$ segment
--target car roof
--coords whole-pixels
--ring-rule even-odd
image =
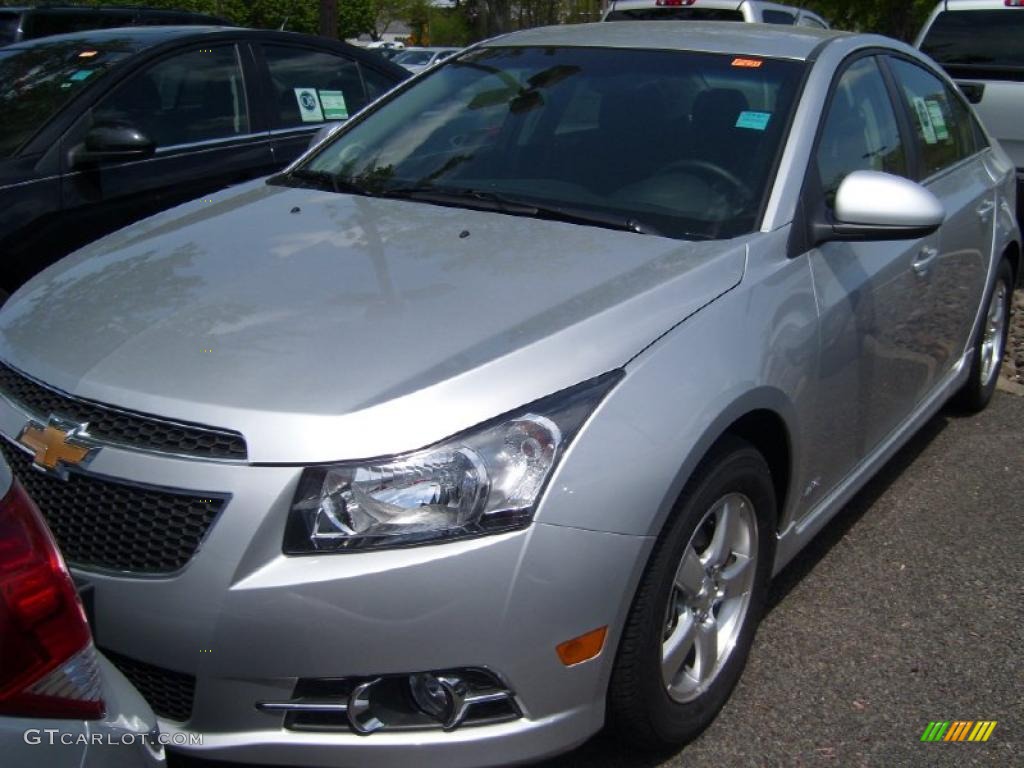
[[[734,53],[774,58],[805,60],[823,43],[853,33],[804,27],[757,24],[739,24],[732,22],[623,21],[612,23],[596,23],[542,27],[513,33],[488,41],[482,45],[489,47],[530,46],[568,46],[673,50],[718,53]]]
[[[4,51],[30,48],[40,45],[72,41],[99,45],[117,42],[132,50],[142,50],[172,40],[220,32],[241,32],[241,28],[222,26],[205,26],[169,25],[167,26],[136,26],[93,29],[29,39],[3,47]]]
[[[295,32],[228,26],[196,25],[160,25],[156,26],[134,26],[93,29],[29,39],[0,48],[5,53],[54,43],[73,42],[88,45],[118,44],[122,48],[136,53],[165,43],[193,38],[198,39],[219,33],[235,37],[271,40],[279,42],[296,41],[317,42],[327,45],[340,46],[349,50],[364,51],[345,42]],[[379,58],[373,51],[367,51],[364,55]]]

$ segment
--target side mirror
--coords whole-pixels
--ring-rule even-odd
[[[812,223],[814,244],[831,241],[874,241],[918,239],[935,232],[945,219],[945,210],[938,198],[922,186],[905,178],[877,171],[855,171],[847,176],[840,185],[835,196],[834,215],[831,220],[819,219]]]
[[[140,159],[151,155],[155,152],[156,144],[149,136],[140,129],[128,123],[102,124],[95,126],[85,135],[83,143],[73,151],[73,165],[79,165],[114,161]]]

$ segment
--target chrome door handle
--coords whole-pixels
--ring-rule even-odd
[[[929,247],[922,248],[917,257],[912,263],[912,267],[917,275],[922,277],[926,276],[934,259],[938,256],[938,249]]]
[[[982,222],[987,223],[990,216],[995,208],[995,202],[991,200],[987,200],[981,204],[976,208],[976,212]]]

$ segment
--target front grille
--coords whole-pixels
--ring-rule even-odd
[[[191,717],[196,680],[194,676],[166,669],[130,658],[104,649],[99,649],[138,690],[155,713],[160,717],[178,722],[187,722]]]
[[[247,459],[247,447],[243,436],[237,432],[199,425],[175,422],[145,414],[118,409],[88,400],[71,396],[45,386],[5,365],[0,362],[0,392],[44,421],[52,414],[79,424],[88,423],[88,435],[97,441],[117,444],[136,449],[215,459],[242,460]]]
[[[31,456],[0,438],[0,449],[11,468],[45,516],[69,564],[88,569],[104,569],[156,575],[177,572],[190,560],[227,500],[224,496],[211,495],[203,497],[170,490],[136,486],[108,478],[71,471],[66,481],[33,468]]]

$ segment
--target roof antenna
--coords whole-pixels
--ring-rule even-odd
[[[290,17],[285,15],[284,19],[278,29],[278,31],[285,31],[286,24]]]

